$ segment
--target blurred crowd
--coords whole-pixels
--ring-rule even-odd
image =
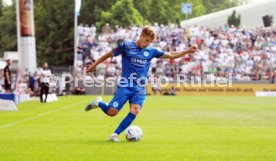
[[[249,29],[243,29],[231,26],[226,26],[213,29],[197,26],[192,26],[183,28],[173,25],[160,25],[154,24],[158,37],[152,44],[153,47],[167,52],[184,50],[193,45],[198,46],[198,50],[195,54],[182,57],[174,60],[160,59],[152,59],[148,76],[152,75],[174,82],[178,74],[184,74],[188,80],[202,81],[209,80],[226,81],[230,79],[233,81],[255,81],[260,80],[272,83],[276,83],[276,27]],[[110,58],[103,63],[98,65],[96,72],[87,75],[86,71],[88,67],[103,55],[114,48],[120,43],[124,41],[137,40],[140,34],[142,28],[134,26],[127,28],[117,27],[113,30],[107,23],[99,33],[95,26],[78,26],[79,42],[76,66],[73,74],[80,79],[94,79],[103,80],[107,77],[119,77],[121,74],[121,56]],[[4,69],[0,70],[0,93],[8,91],[5,86],[10,85],[11,90],[21,94],[29,94],[33,96],[38,96],[41,92],[41,86],[42,68],[38,68],[35,73],[25,73],[23,76],[20,71],[11,71],[9,81],[5,80]],[[48,89],[61,94],[65,90],[70,88],[68,84],[66,89],[59,89],[61,79],[58,75],[53,82],[52,88]],[[85,89],[82,85],[74,89],[76,94],[85,94]]]
[[[187,49],[190,45],[194,45],[198,46],[198,51],[193,55],[188,55],[178,59],[173,60],[157,59],[152,60],[149,74],[153,74],[166,79],[173,81],[177,74],[184,74],[189,79],[193,78],[198,81],[209,80],[226,80],[230,78],[234,81],[245,81],[264,80],[275,81],[276,63],[276,27],[265,28],[245,29],[227,25],[213,29],[197,26],[193,26],[182,28],[175,25],[162,25],[154,24],[158,37],[151,46],[164,51],[177,51]],[[79,39],[77,66],[75,72],[80,75],[85,75],[86,68],[104,54],[114,48],[123,41],[133,40],[137,40],[140,34],[142,28],[134,26],[127,28],[117,27],[113,30],[107,23],[103,28],[99,35],[95,26],[84,26],[82,25],[78,27]],[[104,77],[109,77],[120,76],[121,70],[121,57],[113,57],[98,66],[97,71],[91,75],[85,77],[95,77],[99,79],[104,79]]]
[[[27,74],[21,77],[18,72],[13,70],[11,73],[11,91],[14,92],[21,94],[27,94],[39,96],[39,91],[40,77],[39,73],[35,72],[34,74]],[[0,82],[1,84],[0,89],[0,93],[10,93],[5,91],[5,85],[4,70],[0,70]]]
[[[8,85],[7,86],[6,79],[7,79],[5,75],[7,74],[7,73],[6,69],[0,70],[0,85],[1,83],[0,89],[0,93],[11,93],[26,94],[30,96],[41,96],[39,95],[51,92],[49,93],[61,93],[56,90],[59,90],[58,84],[59,82],[57,81],[58,77],[54,78],[54,76],[53,78],[50,71],[48,68],[48,64],[44,62],[43,67],[38,67],[37,70],[33,73],[25,73],[20,69],[13,67],[9,68],[10,72],[8,72],[10,76],[9,80],[10,84]],[[49,84],[46,86],[50,88],[45,92],[43,87],[42,86],[43,82],[44,84],[45,82]],[[45,70],[48,70],[50,73],[49,72],[47,76],[46,77]],[[47,67],[45,67],[45,64],[47,64]]]

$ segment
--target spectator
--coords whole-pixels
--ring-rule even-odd
[[[49,87],[50,83],[49,85],[50,82],[51,72],[48,68],[48,64],[46,61],[43,65],[43,67],[40,74],[41,74],[40,81],[40,89],[41,87],[40,94],[40,102],[42,103],[46,103],[48,94],[49,92]],[[43,99],[43,95],[45,95],[44,101]]]
[[[29,89],[28,86],[25,80],[20,80],[18,85],[17,92],[20,94],[32,94],[30,87]]]
[[[275,68],[272,73],[271,76],[271,83],[274,84],[276,83],[276,68]]]
[[[176,90],[174,86],[172,86],[170,93],[170,95],[176,96]]]
[[[9,59],[7,60],[7,64],[5,68],[4,69],[4,79],[5,93],[11,93],[11,83],[12,85],[11,74],[10,66],[12,63],[12,61],[13,60]]]
[[[116,72],[116,69],[114,64],[113,63],[109,65],[106,70],[106,77],[111,77],[115,76]]]
[[[84,95],[86,90],[85,91],[85,87],[83,81],[86,81],[81,78],[78,78],[79,82],[78,80],[78,85],[75,89],[75,94],[78,95]]]
[[[160,86],[160,82],[157,76],[155,77],[154,78],[154,79],[152,83],[152,91],[155,96],[157,92],[161,93],[159,94],[162,95]]]

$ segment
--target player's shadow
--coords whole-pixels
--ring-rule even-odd
[[[106,140],[90,140],[82,143],[85,144],[91,144],[100,145],[98,144],[103,145],[118,144],[122,145],[123,144],[131,144],[140,143],[138,142],[131,142],[124,140],[119,141],[121,142],[113,142]]]
[[[140,142],[131,142],[124,140],[119,141],[121,142],[113,142],[106,140],[81,140],[77,139],[75,140],[61,140],[57,141],[61,144],[74,145],[80,144],[85,145],[93,145],[102,146],[116,144],[121,144],[119,145],[126,144],[135,144]]]
[[[92,145],[101,146],[107,146],[115,144],[121,145],[125,145],[125,144],[129,145],[134,144],[132,145],[139,143],[139,141],[137,142],[130,142],[124,139],[123,139],[119,142],[113,142],[103,139],[99,139],[95,140],[91,139],[83,139],[77,138],[75,139],[64,139],[52,140],[48,140],[47,143],[52,142],[56,144],[57,143],[61,145],[61,144],[69,146],[81,145],[85,145],[94,146]]]

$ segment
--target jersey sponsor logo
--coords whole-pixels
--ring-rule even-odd
[[[138,66],[144,65],[148,62],[147,61],[146,59],[132,58],[131,57],[131,62],[136,65],[140,65]]]

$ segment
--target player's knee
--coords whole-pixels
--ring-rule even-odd
[[[108,116],[113,117],[117,115],[117,113],[108,113]]]
[[[110,108],[107,113],[108,116],[113,117],[117,115],[118,114],[118,110],[117,110]]]
[[[135,105],[131,107],[130,112],[136,115],[138,115],[140,111],[140,106],[139,105]]]

